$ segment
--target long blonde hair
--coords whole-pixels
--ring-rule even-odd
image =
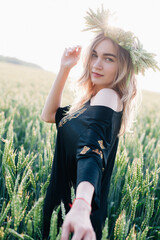
[[[137,111],[137,103],[136,99],[137,93],[137,82],[135,77],[133,64],[128,51],[121,47],[117,44],[111,39],[110,39],[117,50],[118,68],[117,76],[115,78],[111,87],[113,89],[117,92],[123,104],[123,112],[120,131],[119,132],[119,136],[123,135],[126,131],[130,131],[135,115]],[[93,89],[94,87],[92,82],[91,82],[89,69],[91,60],[91,55],[97,44],[109,37],[105,37],[103,33],[97,35],[94,40],[90,45],[87,50],[84,59],[84,69],[81,77],[78,79],[76,87],[77,91],[76,93],[76,97],[75,101],[69,111],[69,113],[73,113],[82,107],[94,94]]]

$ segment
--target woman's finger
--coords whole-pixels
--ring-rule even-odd
[[[80,230],[75,230],[74,235],[73,234],[72,240],[79,240],[83,239],[84,231],[83,231],[79,229]]]
[[[63,225],[62,228],[61,240],[68,240],[69,239],[70,229],[69,225]]]
[[[84,240],[96,240],[96,238],[95,234],[86,234],[83,239]]]
[[[80,52],[81,48],[82,47],[78,45],[71,48],[71,47],[65,49],[65,50],[68,56],[70,53],[79,52]]]

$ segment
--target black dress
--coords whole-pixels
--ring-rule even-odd
[[[57,137],[50,183],[48,187],[43,210],[43,238],[48,236],[49,232],[50,220],[53,209],[59,205],[63,201],[67,212],[70,210],[69,203],[71,203],[71,186],[73,186],[75,190],[79,183],[83,181],[88,181],[93,185],[95,189],[92,201],[92,206],[91,221],[98,240],[101,239],[102,231],[107,214],[107,198],[109,190],[111,176],[113,168],[118,145],[119,138],[117,136],[121,123],[122,112],[117,112],[110,108],[109,107],[96,105],[90,107],[90,100],[79,110],[71,115],[65,114],[69,107],[58,108],[56,115]],[[59,218],[59,225],[61,221]]]

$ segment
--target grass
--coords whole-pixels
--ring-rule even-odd
[[[0,187],[0,239],[42,239],[41,231],[42,217],[42,207],[47,187],[49,183],[51,167],[53,158],[56,135],[56,130],[54,124],[49,124],[45,123],[39,118],[46,98],[55,78],[55,74],[42,70],[0,62]],[[113,239],[124,240],[135,239],[139,240],[146,239],[160,239],[160,183],[159,179],[160,167],[160,119],[159,115],[160,109],[160,94],[151,92],[143,91],[143,99],[141,108],[136,122],[134,126],[134,133],[125,135],[120,141],[115,164],[112,176],[110,190],[108,200],[108,213],[102,239]],[[60,235],[61,229],[56,230],[56,220],[59,209],[52,214],[52,219],[50,235],[51,239],[60,239]],[[68,83],[64,92],[63,105],[70,104],[73,98],[71,94]],[[64,214],[63,204],[61,206]]]

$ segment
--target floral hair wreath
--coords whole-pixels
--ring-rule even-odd
[[[127,50],[130,54],[134,68],[135,74],[141,73],[144,75],[145,70],[149,68],[152,68],[155,72],[157,68],[159,71],[160,69],[157,65],[157,61],[153,58],[157,55],[153,53],[148,53],[143,47],[139,40],[132,32],[128,31],[124,31],[123,29],[115,27],[112,27],[108,25],[108,21],[111,14],[109,10],[105,10],[102,5],[101,11],[99,8],[95,14],[90,8],[85,18],[86,22],[86,27],[83,31],[91,30],[97,34],[104,33],[105,36],[110,38],[119,45],[123,48]]]

